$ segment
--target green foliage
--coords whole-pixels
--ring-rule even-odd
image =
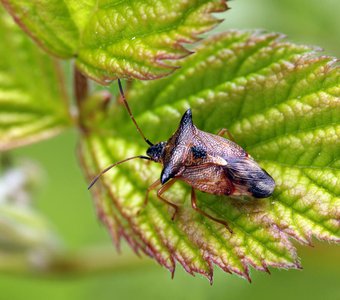
[[[198,272],[212,278],[212,263],[218,264],[226,272],[235,272],[249,279],[248,266],[264,271],[270,266],[299,268],[298,257],[288,237],[293,237],[303,243],[311,243],[312,235],[320,239],[340,242],[339,158],[340,110],[339,68],[334,66],[334,60],[329,57],[318,57],[310,48],[282,42],[279,35],[248,32],[230,32],[207,40],[197,49],[197,53],[184,60],[181,69],[168,78],[146,83],[135,83],[128,91],[128,99],[138,123],[152,142],[166,140],[177,127],[181,115],[188,107],[192,107],[194,122],[198,128],[214,133],[223,128],[229,128],[237,142],[247,150],[276,180],[277,185],[274,195],[267,199],[249,202],[199,193],[198,202],[200,207],[228,221],[234,233],[230,234],[223,226],[194,212],[190,206],[190,195],[184,184],[177,184],[165,194],[168,199],[182,207],[176,221],[171,221],[172,210],[157,199],[154,192],[150,198],[150,204],[143,210],[143,203],[147,187],[158,178],[161,170],[160,166],[135,161],[120,165],[103,176],[104,189],[95,191],[110,195],[97,196],[97,206],[105,223],[115,230],[112,236],[124,235],[136,251],[140,250],[154,257],[173,272],[177,260],[189,273]],[[92,176],[112,163],[133,155],[144,154],[146,146],[138,135],[127,113],[120,105],[116,105],[103,119],[89,124],[81,146],[86,169]]]
[[[165,75],[181,66],[172,76],[150,82],[135,82],[126,90],[128,99],[138,123],[149,139],[155,142],[168,139],[177,127],[181,115],[188,107],[192,107],[194,122],[199,129],[214,133],[223,128],[229,128],[237,142],[249,152],[275,179],[277,186],[273,195],[268,199],[249,201],[198,193],[198,206],[221,219],[227,220],[234,233],[227,231],[225,227],[198,214],[190,206],[189,188],[185,184],[177,183],[164,195],[167,199],[179,205],[181,209],[175,220],[171,221],[172,210],[151,193],[148,206],[142,207],[147,187],[160,176],[161,166],[143,161],[128,162],[109,171],[93,189],[98,215],[107,226],[117,247],[123,236],[137,253],[141,252],[153,257],[173,273],[177,261],[191,274],[200,273],[212,280],[214,263],[229,273],[236,273],[250,280],[249,267],[268,272],[268,267],[299,268],[300,264],[291,237],[302,243],[311,244],[312,237],[333,242],[340,242],[340,144],[340,95],[339,68],[332,57],[320,56],[311,48],[283,42],[280,35],[255,32],[232,31],[213,37],[196,47],[196,53],[182,60],[177,60],[189,53],[180,43],[195,42],[199,33],[206,31],[217,23],[210,13],[226,9],[225,1],[70,1],[21,1],[1,0],[19,24],[44,48],[56,56],[75,59],[77,67],[87,76],[105,84],[117,77],[151,79]],[[0,60],[0,149],[5,150],[56,134],[72,123],[68,111],[76,109],[67,102],[65,84],[58,63],[40,51],[20,32],[7,15],[1,14],[0,29],[2,40],[0,51],[7,59]],[[119,103],[108,105],[109,96],[105,92],[88,95],[85,83],[76,102],[79,117],[74,124],[81,134],[79,155],[89,180],[108,165],[127,157],[145,153],[146,145],[137,133],[124,108]]]
[[[60,240],[45,217],[32,206],[30,205],[41,174],[39,168],[35,165],[26,162],[21,162],[18,167],[7,167],[3,169],[0,178],[0,270],[3,272],[22,272],[25,268],[38,270],[43,267],[63,248]],[[7,159],[7,165],[11,162]]]
[[[81,2],[72,0],[42,2],[37,0],[31,1],[2,0],[5,6],[23,28],[43,47],[49,52],[59,57],[68,58],[75,57],[78,68],[88,76],[102,83],[107,83],[119,77],[145,79],[151,79],[166,75],[174,70],[176,66],[171,66],[165,61],[171,59],[177,59],[191,53],[183,47],[182,43],[192,43],[198,40],[197,35],[208,30],[217,24],[218,20],[212,17],[211,13],[226,10],[225,0],[215,0],[191,1],[177,0],[158,1],[152,0],[124,1],[90,0]]]
[[[0,34],[1,38],[0,51],[2,58],[0,61],[0,150],[4,150],[52,136],[58,133],[70,124],[68,112],[61,71],[59,67],[59,63],[49,57],[36,47],[22,32],[12,21],[9,15],[0,12]]]
[[[54,239],[54,234],[50,228],[50,225],[45,218],[38,213],[28,207],[17,205],[0,203],[0,233],[1,237],[0,246],[0,255],[6,253],[11,254],[18,253],[46,248],[49,248],[57,244],[57,239]]]

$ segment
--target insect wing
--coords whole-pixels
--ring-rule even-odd
[[[275,186],[275,182],[271,176],[263,169],[250,157],[240,158],[226,159],[227,165],[224,169],[229,179],[232,181],[236,188],[236,194],[237,192],[241,195],[250,195],[256,198],[264,198],[268,197],[273,193]]]

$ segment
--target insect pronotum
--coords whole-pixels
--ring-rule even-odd
[[[163,165],[160,178],[147,188],[145,199],[146,206],[150,191],[161,187],[157,191],[158,198],[175,209],[171,219],[174,219],[180,207],[161,196],[178,180],[184,181],[191,186],[191,202],[193,209],[210,219],[222,224],[231,232],[227,222],[216,218],[200,209],[197,205],[195,189],[215,195],[240,196],[246,195],[255,198],[265,198],[271,195],[275,187],[275,181],[265,170],[261,168],[249,154],[233,141],[222,137],[228,131],[222,128],[217,135],[201,131],[193,124],[191,108],[187,110],[183,115],[177,130],[168,140],[153,145],[144,135],[137,123],[126,100],[119,78],[118,84],[122,100],[128,112],[140,135],[149,146],[146,152],[147,156],[142,155],[130,157],[109,166],[98,174],[89,185],[88,190],[95,184],[99,177],[117,165],[137,158],[154,161]]]

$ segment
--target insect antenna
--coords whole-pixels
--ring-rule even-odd
[[[149,157],[140,155],[141,156],[135,156],[122,160],[111,165],[106,168],[99,173],[92,181],[88,187],[88,190],[96,183],[101,176],[112,168],[120,164],[128,161],[134,159],[138,158],[142,159],[151,160]]]
[[[130,117],[135,125],[138,131],[147,144],[148,144],[151,146],[155,145],[146,138],[141,130],[138,125],[133,115],[126,99],[124,93],[120,79],[118,77],[118,84],[121,96],[124,104],[128,112]]]

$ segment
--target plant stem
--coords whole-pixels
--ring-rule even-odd
[[[77,103],[79,107],[80,107],[83,101],[87,98],[89,91],[89,86],[87,77],[86,77],[80,72],[76,66],[74,66],[74,92]]]
[[[76,101],[77,111],[78,115],[77,116],[78,124],[79,128],[85,130],[83,115],[83,113],[85,101],[88,97],[89,93],[89,83],[87,77],[84,76],[78,69],[74,64],[74,84],[73,82],[74,88],[74,96]]]
[[[123,254],[117,254],[112,246],[96,246],[94,247],[89,247],[75,251],[61,253],[46,260],[42,257],[39,261],[39,257],[30,258],[28,254],[0,254],[0,272],[4,273],[20,275],[31,275],[40,277],[53,276],[66,276],[64,275],[80,276],[91,275],[95,273],[109,272],[113,273],[124,270],[134,269],[150,265],[150,260],[136,256],[134,253],[127,253],[126,249]]]

